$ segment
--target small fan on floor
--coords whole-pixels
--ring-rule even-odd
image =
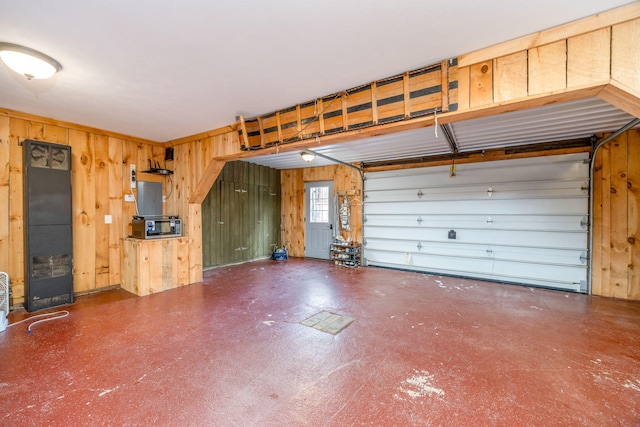
[[[7,317],[9,313],[9,278],[7,274],[8,273],[0,272],[0,332],[4,331],[8,327],[8,322]]]

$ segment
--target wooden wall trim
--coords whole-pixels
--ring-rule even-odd
[[[161,146],[165,146],[164,144],[159,142],[115,132],[73,123],[54,119],[22,112],[0,107],[0,116],[4,116],[56,126],[95,134],[124,139],[138,143]]]
[[[459,67],[468,66],[529,49],[572,37],[612,25],[640,18],[640,2],[636,2],[606,11],[575,21],[556,27],[538,32],[466,54],[459,57]]]
[[[229,125],[219,128],[180,138],[167,141],[164,145],[168,147],[175,146],[183,144],[195,142],[195,141],[213,137],[236,131],[236,124],[232,125]]]

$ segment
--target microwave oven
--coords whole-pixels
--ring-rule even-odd
[[[182,236],[182,225],[181,220],[176,216],[154,216],[150,217],[146,216],[145,217],[137,216],[133,218],[132,225],[132,237],[142,239],[152,239],[159,238],[178,237]]]

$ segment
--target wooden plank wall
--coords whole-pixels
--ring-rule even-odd
[[[544,33],[532,41],[525,39],[511,43],[515,50],[521,44],[523,49],[507,52],[502,45],[460,57],[458,65],[458,107],[460,111],[472,110],[503,103],[544,95],[566,93],[565,99],[571,99],[571,93],[587,87],[607,84],[611,80],[640,92],[640,64],[637,53],[640,49],[640,18],[591,30],[576,26],[572,37],[560,37],[563,33],[557,31],[559,39],[555,40]],[[545,44],[536,44],[543,39]],[[558,101],[564,100],[559,96]]]
[[[305,229],[305,199],[304,194],[305,182],[322,181],[334,181],[334,192],[338,193],[342,191],[354,190],[357,192],[349,199],[353,203],[351,207],[351,234],[342,233],[345,239],[349,237],[358,242],[362,242],[362,182],[359,173],[354,169],[341,165],[285,170],[281,171],[282,205],[282,216],[283,232],[282,239],[283,245],[287,246],[289,255],[295,257],[304,257]]]
[[[127,139],[118,135],[20,113],[13,113],[3,110],[0,114],[0,270],[9,273],[15,305],[24,302],[24,249],[23,174],[23,148],[19,143],[26,138],[72,146],[72,186],[74,265],[74,291],[78,294],[121,284],[120,264],[122,239],[131,233],[131,220],[135,212],[135,204],[124,202],[124,194],[131,192],[128,177],[129,163],[135,163],[139,171],[147,168],[149,159],[162,161],[164,157],[164,148],[157,144],[133,138]],[[159,180],[158,176],[141,173],[137,177],[144,180]],[[112,224],[104,224],[104,215],[112,215]]]
[[[593,182],[594,187],[592,283],[592,294],[627,299],[640,300],[640,130],[631,130],[606,143],[598,152],[595,159]]]
[[[174,161],[167,161],[167,167],[175,171],[171,181],[171,199],[165,207],[168,211],[179,215],[183,220],[183,231],[188,238],[188,252],[185,256],[189,263],[189,283],[194,283],[202,281],[203,264],[202,219],[201,204],[204,200],[217,176],[224,166],[224,162],[216,162],[215,158],[239,152],[239,143],[237,131],[226,130],[219,133],[203,134],[181,140],[171,141],[168,145],[174,146]]]

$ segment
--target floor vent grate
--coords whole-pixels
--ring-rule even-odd
[[[336,314],[327,311],[323,311],[310,317],[301,322],[302,325],[308,326],[321,331],[335,335],[343,330],[352,323],[355,319],[353,318]]]

